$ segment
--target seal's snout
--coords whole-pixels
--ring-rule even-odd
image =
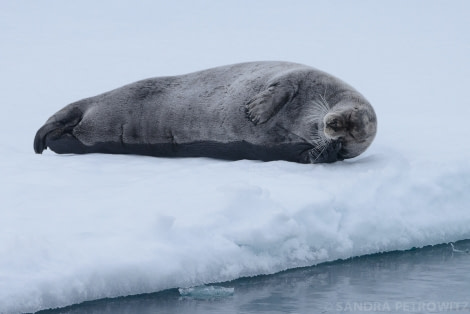
[[[352,137],[358,141],[363,141],[367,140],[367,138],[371,136],[375,136],[376,130],[376,119],[375,114],[372,114],[370,110],[366,110],[365,108],[356,108],[352,112],[349,117],[349,133]]]
[[[345,124],[343,129],[335,133],[339,133],[343,134],[338,137],[344,143],[340,153],[345,158],[351,158],[357,156],[366,150],[370,145],[374,138],[377,131],[377,121],[375,113],[371,106],[362,104],[355,106],[349,110],[343,111],[342,114],[345,120]]]

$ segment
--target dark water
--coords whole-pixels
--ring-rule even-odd
[[[240,279],[190,291],[181,291],[173,289],[157,293],[112,299],[99,300],[80,304],[61,309],[37,312],[44,314],[67,313],[71,314],[90,313],[253,313],[443,313],[470,313],[470,240],[456,242],[453,249],[450,244],[445,244],[406,251],[377,254],[287,271],[273,275]]]

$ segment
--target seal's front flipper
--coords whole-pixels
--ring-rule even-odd
[[[295,88],[287,82],[275,82],[277,83],[270,84],[268,88],[254,96],[245,106],[247,116],[255,125],[265,123],[273,116],[287,103],[292,99],[295,93]]]
[[[73,151],[68,151],[66,144],[64,148],[64,140],[67,142],[79,142],[72,134],[73,128],[81,121],[83,114],[81,110],[76,107],[70,108],[66,107],[50,118],[37,132],[34,141],[34,149],[36,153],[41,154],[46,147],[51,147],[51,149],[58,153],[73,153]],[[59,144],[59,152],[55,147],[54,143]]]

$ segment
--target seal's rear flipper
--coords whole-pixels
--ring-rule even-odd
[[[64,143],[71,142],[78,142],[78,140],[73,136],[72,131],[75,126],[82,120],[83,112],[76,107],[69,108],[67,107],[58,112],[47,121],[45,125],[40,128],[37,132],[34,141],[34,149],[36,153],[41,154],[43,150],[52,145],[51,149],[58,153],[72,153],[73,149],[69,151]],[[71,145],[72,148],[75,145]]]

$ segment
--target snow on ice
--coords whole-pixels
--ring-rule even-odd
[[[113,1],[72,3],[52,1],[0,3],[2,113],[0,123],[2,142],[0,149],[1,178],[0,237],[0,313],[14,313],[63,306],[95,299],[159,291],[168,288],[185,288],[361,255],[455,241],[470,238],[470,152],[468,148],[470,105],[465,93],[470,85],[468,2],[453,0],[451,5],[436,1],[416,1],[408,3],[358,1],[349,3],[334,1],[319,3],[305,1],[288,7],[284,2],[248,1],[152,2]],[[219,65],[254,60],[284,60],[308,64],[336,75],[360,90],[375,107],[379,121],[379,134],[368,151],[354,160],[322,165],[304,165],[285,162],[225,161],[206,159],[171,159],[130,156],[34,154],[32,146],[33,135],[49,116],[68,103],[147,77],[180,74]]]

